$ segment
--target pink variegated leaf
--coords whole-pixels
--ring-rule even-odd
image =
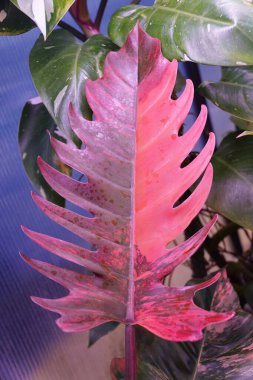
[[[83,143],[83,150],[51,138],[52,145],[62,162],[86,176],[86,182],[79,182],[59,172],[40,159],[38,163],[43,176],[52,188],[67,200],[90,212],[89,218],[55,205],[33,194],[34,201],[48,217],[90,243],[92,248],[88,249],[23,228],[24,232],[33,240],[44,248],[57,255],[92,271],[93,276],[83,275],[23,256],[27,263],[44,275],[69,289],[69,296],[52,300],[33,297],[34,302],[61,315],[57,322],[64,331],[82,331],[110,321],[140,325],[157,335],[169,340],[180,341],[201,339],[203,330],[208,324],[225,321],[232,317],[232,312],[218,313],[201,309],[194,304],[193,299],[195,292],[212,284],[218,279],[219,275],[201,284],[173,289],[162,284],[162,279],[187,259],[200,247],[216,219],[212,220],[190,239],[173,248],[166,248],[189,224],[201,209],[208,195],[212,180],[212,168],[209,163],[214,147],[214,135],[210,134],[208,141],[198,157],[187,166],[181,165],[194,147],[202,133],[205,124],[207,111],[203,106],[195,124],[181,137],[178,132],[190,109],[193,98],[193,84],[188,80],[182,95],[176,100],[171,99],[177,73],[177,61],[170,62],[162,56],[159,41],[150,37],[136,26],[119,52],[110,52],[106,58],[103,78],[93,81],[88,81],[86,85],[86,96],[95,116],[95,121],[84,120],[70,104],[69,117],[71,128]],[[202,176],[194,191],[185,201],[176,206],[178,199]]]

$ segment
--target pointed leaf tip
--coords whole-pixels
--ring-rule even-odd
[[[39,197],[37,193],[33,191],[31,191],[31,196],[33,200],[40,198]]]
[[[20,251],[19,254],[22,260],[25,261],[29,266],[31,261],[31,260],[29,256],[25,255],[24,253]]]
[[[25,226],[21,225],[21,229],[25,235],[27,235],[29,238],[31,230],[29,229]]]
[[[26,233],[28,230],[29,229],[25,226],[21,225],[20,227],[22,231],[26,234]]]
[[[19,250],[19,254],[22,259],[23,259],[24,254],[20,251]]]

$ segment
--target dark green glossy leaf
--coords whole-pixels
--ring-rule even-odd
[[[178,70],[177,74],[176,85],[175,83],[175,88],[174,90],[177,95],[183,90],[186,84],[186,81],[183,75],[180,70]]]
[[[105,57],[108,52],[118,48],[107,38],[99,35],[92,37],[84,43],[82,43],[65,30],[55,30],[44,43],[42,36],[37,40],[31,52],[30,59],[30,68],[35,86],[43,102],[59,127],[63,132],[66,137],[70,137],[70,133],[68,125],[68,106],[71,101],[77,109],[81,110],[86,117],[90,117],[90,110],[85,99],[85,83],[88,78],[94,80],[102,75],[102,70]]]
[[[195,342],[186,342],[178,343],[164,340],[137,326],[137,338],[138,350],[140,357],[139,375],[138,380],[190,380],[194,379],[195,369],[201,354],[201,341]],[[210,311],[212,301],[217,284],[215,284],[197,293],[195,300],[196,304],[202,308]],[[200,282],[195,280],[190,282],[189,285],[193,283]]]
[[[227,311],[232,309],[236,311],[235,317],[231,320],[221,324],[209,326],[205,331],[204,339],[202,341],[193,343],[189,342],[180,344],[172,342],[167,342],[148,333],[143,330],[139,330],[138,335],[139,350],[141,362],[140,373],[138,379],[144,380],[208,380],[236,380],[238,379],[249,380],[253,379],[253,364],[252,360],[253,350],[253,316],[240,309],[238,298],[224,272],[216,287],[211,289],[205,290],[199,293],[197,302],[209,309],[221,312]]]
[[[89,342],[88,346],[90,347],[94,344],[101,338],[114,330],[119,324],[120,323],[114,322],[108,322],[93,328],[89,330]]]
[[[214,169],[214,178],[212,188],[207,203],[210,207],[234,222],[246,228],[253,229],[253,136],[247,136],[236,139],[239,133],[231,133],[224,139],[213,157],[212,161]]]
[[[153,335],[150,332],[146,331],[140,327],[137,327],[137,343],[139,358],[138,380],[182,380],[180,379],[188,380],[193,379],[192,375],[195,367],[196,360],[199,350],[200,342],[190,343],[179,343],[167,341]]]
[[[138,19],[142,27],[151,35],[160,39],[162,44],[163,54],[170,59],[174,58],[185,61],[189,60],[202,63],[227,66],[234,65],[253,64],[253,5],[251,1],[231,0],[156,0],[153,6],[149,7],[132,5],[121,8],[113,15],[109,28],[109,34],[115,43],[122,45],[127,35]]]
[[[12,3],[17,7],[33,21],[38,26],[42,33],[45,39],[49,35],[71,6],[74,2],[74,0],[11,0]]]
[[[36,26],[33,21],[29,18],[8,0],[0,0],[0,35],[15,35],[27,32]]]
[[[231,116],[231,121],[239,128],[243,130],[253,131],[253,122],[242,119],[234,116]]]
[[[38,156],[42,157],[49,163],[59,170],[68,173],[69,169],[60,162],[53,151],[51,147],[49,136],[47,132],[48,130],[54,136],[56,131],[56,126],[53,120],[44,105],[40,101],[38,97],[27,102],[23,110],[19,128],[19,143],[24,167],[26,171],[27,175],[34,186],[43,196],[57,204],[64,206],[64,199],[52,190],[41,174],[37,165],[37,160]]]
[[[252,311],[253,309],[253,282],[249,282],[245,287],[244,290],[244,294],[246,301],[250,307]]]
[[[232,309],[236,311],[235,317],[228,322],[223,323],[219,326],[215,325],[208,327],[205,336],[205,342],[202,353],[203,359],[202,364],[199,369],[199,380],[210,379],[210,380],[225,379],[239,379],[250,380],[253,376],[253,364],[252,360],[253,350],[253,316],[247,313],[241,309],[238,298],[226,276],[224,271],[223,276],[218,284],[213,297],[211,308],[218,312],[222,312]]]
[[[199,92],[213,102],[217,106],[223,110],[230,113],[238,119],[242,119],[242,122],[253,122],[253,65],[248,67],[241,67],[223,68],[221,80],[218,82],[203,82],[199,88]]]

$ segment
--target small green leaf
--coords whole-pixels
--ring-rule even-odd
[[[69,168],[64,165],[57,157],[51,147],[49,136],[47,131],[55,136],[57,128],[53,120],[45,107],[39,98],[34,98],[26,103],[22,113],[19,129],[19,145],[24,167],[28,177],[36,189],[46,198],[59,205],[64,206],[64,199],[51,189],[41,174],[37,165],[37,161],[38,155],[42,157],[49,163],[59,170],[68,174],[69,174]]]
[[[89,334],[89,342],[88,346],[90,347],[94,344],[101,338],[114,330],[120,324],[116,322],[111,321],[113,322],[108,322],[90,329]]]
[[[12,3],[17,7],[33,21],[34,21],[41,31],[45,39],[46,39],[53,30],[58,23],[69,9],[74,2],[74,0],[11,0]]]
[[[69,139],[70,133],[68,123],[68,107],[70,102],[88,118],[90,115],[90,110],[85,99],[85,83],[88,78],[94,80],[102,75],[102,70],[105,57],[109,51],[118,49],[108,38],[99,35],[92,37],[83,44],[71,34],[64,30],[55,30],[49,37],[45,43],[41,37],[37,40],[30,54],[30,68],[33,80],[39,95],[50,113],[65,136]]]
[[[253,142],[253,137],[241,138],[237,139],[238,132],[227,135],[224,139],[213,157],[212,162],[214,169],[214,176],[212,188],[207,203],[210,207],[234,222],[246,228],[253,229]]]
[[[183,75],[180,70],[179,71],[178,69],[176,82],[174,90],[177,95],[183,90],[186,84],[186,81]]]
[[[248,67],[241,67],[223,68],[221,80],[218,82],[203,82],[199,88],[199,92],[213,102],[218,107],[236,117],[236,120],[242,119],[242,122],[253,122],[253,65]]]
[[[36,26],[33,21],[29,18],[8,0],[0,0],[0,35],[16,35],[24,33],[30,30]]]
[[[111,20],[109,28],[109,33],[113,41],[121,46],[138,19],[142,28],[152,36],[161,39],[163,54],[170,59],[175,58],[181,61],[191,61],[208,64],[228,66],[235,65],[253,64],[253,5],[251,1],[231,0],[196,0],[192,1],[186,0],[156,0],[153,6],[139,6],[133,5],[124,7],[115,12]]]

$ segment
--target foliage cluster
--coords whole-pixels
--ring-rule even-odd
[[[54,168],[64,175],[71,176],[78,169],[63,147],[65,142],[73,151],[80,150],[82,140],[70,121],[68,104],[72,103],[80,118],[92,119],[91,102],[86,99],[85,84],[88,79],[95,80],[102,77],[106,57],[109,52],[117,52],[137,22],[151,36],[160,40],[164,57],[182,62],[180,67],[192,78],[196,92],[194,101],[197,108],[208,100],[224,111],[228,112],[234,125],[234,131],[228,134],[216,148],[212,161],[214,172],[213,184],[206,205],[185,230],[185,237],[189,238],[200,230],[215,212],[221,215],[214,233],[198,246],[197,252],[190,260],[194,284],[209,276],[211,272],[221,270],[222,274],[217,283],[199,293],[196,302],[206,310],[225,313],[232,309],[237,312],[232,321],[223,323],[219,329],[216,325],[207,326],[201,342],[178,343],[161,339],[140,327],[136,333],[138,356],[138,379],[252,379],[253,369],[249,359],[252,351],[253,273],[253,198],[252,193],[253,177],[252,173],[253,161],[252,147],[253,115],[253,3],[247,0],[156,0],[153,5],[146,5],[144,1],[134,1],[119,9],[112,15],[108,28],[109,37],[100,34],[100,25],[107,4],[107,0],[101,0],[95,20],[89,16],[89,2],[85,0],[37,1],[2,0],[0,4],[0,35],[16,35],[38,27],[42,34],[35,43],[30,55],[30,71],[39,97],[28,101],[24,107],[20,122],[19,141],[25,169],[35,188],[56,206],[49,207],[35,196],[40,207],[59,223],[60,217],[59,206],[63,207],[68,196],[58,185],[54,188],[52,178],[57,176],[41,162],[42,175],[38,170],[37,156],[41,157]],[[221,67],[221,78],[216,83],[201,79],[199,63]],[[108,322],[90,330],[90,343],[94,344],[99,338],[116,327],[117,322]],[[209,118],[202,134],[203,142],[208,141],[209,131],[221,135],[223,126]],[[180,99],[186,81],[180,71],[172,95],[173,100]],[[116,379],[121,378],[124,367],[121,360],[114,360],[111,366],[112,374]],[[192,152],[184,162],[186,168],[202,153]],[[71,26],[62,20],[66,12],[70,12],[76,26]],[[26,232],[42,245],[52,247],[53,243]],[[195,189],[191,188],[182,197],[187,197]],[[183,125],[179,131],[183,134],[188,127]],[[48,137],[47,130],[53,137],[53,145]],[[32,261],[32,265],[45,272],[36,263]],[[135,375],[127,374],[127,379],[134,379]],[[50,187],[43,177],[52,182]],[[93,102],[93,110],[96,116],[96,106]],[[228,278],[223,270],[226,266]],[[230,281],[237,293],[232,289]]]

